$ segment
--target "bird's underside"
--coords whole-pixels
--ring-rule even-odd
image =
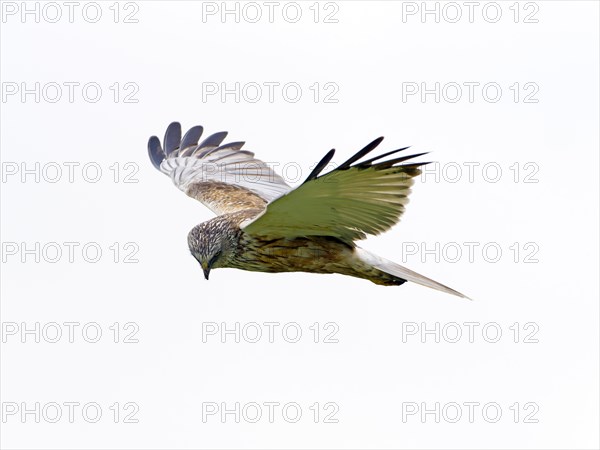
[[[384,285],[400,285],[406,280],[375,268],[356,257],[355,248],[332,237],[315,236],[279,239],[263,239],[259,237],[246,236],[242,234],[240,253],[229,267],[252,271],[276,273],[281,272],[304,272],[326,274],[340,274],[367,279],[377,284]]]
[[[301,185],[293,189],[265,163],[254,158],[254,153],[242,149],[243,141],[221,145],[227,132],[216,133],[198,143],[203,131],[201,126],[193,127],[181,138],[181,126],[175,121],[168,128],[162,145],[156,136],[151,137],[148,144],[150,157],[155,167],[170,177],[176,186],[188,195],[209,207],[218,216],[193,228],[188,235],[188,245],[192,254],[200,264],[207,279],[211,269],[225,267],[262,272],[286,272],[337,273],[366,279],[381,285],[398,285],[410,281],[462,297],[461,293],[399,265],[357,247],[354,241],[385,231],[398,222],[408,200],[410,188],[424,163],[404,163],[423,154],[397,155],[405,147],[365,160],[365,156],[378,146],[383,138],[378,138],[329,173],[321,174],[333,157],[334,150],[329,151]]]

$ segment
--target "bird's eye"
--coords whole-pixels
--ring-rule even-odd
[[[211,266],[218,260],[221,255],[221,252],[218,252],[211,258],[209,262],[209,266]]]

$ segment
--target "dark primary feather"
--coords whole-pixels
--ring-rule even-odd
[[[215,149],[219,147],[229,132],[224,131],[215,133],[209,136],[199,144],[194,152],[194,156],[201,158],[205,156]]]
[[[180,123],[176,122],[172,122],[168,127],[166,131],[164,141],[164,145],[165,153],[167,157],[175,150],[178,148],[181,141],[181,127]]]
[[[164,160],[165,156],[159,138],[156,136],[151,136],[148,142],[148,150],[150,158],[155,168],[160,169],[160,163]]]
[[[373,165],[371,165],[377,169],[386,169],[391,167],[398,163],[406,161],[427,154],[427,152],[423,152],[421,153],[408,155],[406,156],[380,162]],[[418,165],[422,165],[426,163],[418,163]],[[361,163],[357,166],[361,167]],[[403,166],[407,167],[408,165]]]
[[[358,165],[362,166],[364,165],[365,167],[370,165],[375,161],[388,156],[407,149],[411,147],[409,146],[390,151],[365,161],[363,161]]]
[[[373,167],[376,169],[385,169],[391,167],[396,164],[413,158],[427,154],[426,152],[393,159],[373,164],[376,161],[409,148],[408,146],[399,149],[393,150],[364,161],[353,164],[372,151],[381,143],[384,138],[380,137],[373,141],[356,153],[349,159],[339,166],[334,169],[334,171],[341,170],[347,170],[353,167],[364,168]],[[322,171],[331,160],[336,150],[332,149],[323,157],[304,182],[304,184],[314,179],[318,178]],[[423,162],[421,165],[428,164]]]
[[[331,160],[333,157],[335,153],[335,149],[331,149],[321,160],[312,171],[304,182],[305,183],[313,179],[317,178],[320,173],[327,165]]]
[[[340,165],[336,170],[343,170],[349,168],[353,163],[361,158],[370,152],[378,146],[384,138],[383,136],[376,139],[370,143],[361,150],[354,155],[349,159]]]
[[[168,127],[165,133],[162,147],[158,136],[152,136],[148,142],[148,151],[153,166],[160,170],[160,165],[165,158],[186,157],[192,157],[201,158],[214,151],[227,149],[236,150],[240,150],[246,142],[233,142],[222,145],[221,144],[228,134],[227,132],[220,132],[210,135],[199,144],[198,142],[203,133],[203,127],[199,125],[191,128],[181,137],[182,132],[181,125],[177,122],[173,122]]]
[[[185,150],[189,147],[196,147],[201,136],[203,132],[203,127],[199,125],[191,128],[187,131],[181,141],[181,143],[179,146],[181,150]],[[180,152],[180,156],[184,156],[181,154]]]

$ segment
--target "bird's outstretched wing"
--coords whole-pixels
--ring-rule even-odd
[[[293,237],[314,235],[335,237],[350,244],[353,240],[366,238],[366,234],[375,235],[387,230],[397,223],[405,208],[413,178],[421,173],[419,167],[427,163],[400,164],[425,153],[413,154],[378,162],[382,159],[407,148],[398,149],[361,162],[357,162],[380,144],[382,137],[372,142],[334,170],[322,176],[318,176],[334,155],[333,149],[320,162],[302,185],[270,203],[262,214],[242,225],[245,233],[255,235],[279,237]]]
[[[181,125],[176,121],[168,126],[162,146],[158,137],[153,136],[149,139],[148,148],[150,159],[156,168],[170,177],[177,187],[191,197],[197,199],[217,214],[223,214],[251,208],[264,208],[266,204],[289,191],[291,187],[264,162],[254,158],[254,153],[241,149],[245,142],[234,142],[221,145],[228,132],[214,133],[198,143],[203,131],[203,126],[194,126],[182,138]]]

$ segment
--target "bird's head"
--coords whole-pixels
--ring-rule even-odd
[[[223,267],[224,256],[227,254],[230,247],[228,237],[225,229],[217,224],[210,221],[201,224],[193,228],[188,235],[188,245],[191,253],[201,266],[206,280],[208,280],[211,269],[219,267]]]

